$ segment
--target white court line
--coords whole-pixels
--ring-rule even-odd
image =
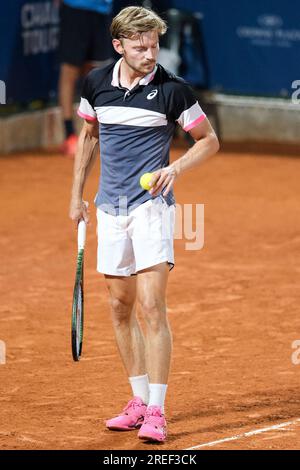
[[[191,450],[198,449],[206,447],[211,447],[224,443],[238,440],[267,432],[284,428],[300,423],[300,418],[293,421],[286,422],[281,424],[272,426],[267,428],[260,429],[248,432],[227,438],[206,443],[187,448],[183,450]]]

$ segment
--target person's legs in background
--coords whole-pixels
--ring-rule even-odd
[[[74,129],[73,118],[73,106],[76,86],[81,73],[81,69],[86,58],[88,43],[88,20],[87,11],[74,8],[62,3],[60,12],[61,16],[60,29],[60,61],[61,61],[58,91],[59,93],[59,103],[61,107],[64,127],[64,140],[62,148],[63,153],[72,157],[76,153],[77,140],[77,136]]]
[[[63,153],[71,157],[75,155],[78,139],[74,128],[73,117],[73,107],[77,83],[79,78],[86,75],[93,67],[102,67],[108,64],[111,59],[111,47],[109,33],[109,15],[98,13],[99,12],[83,9],[73,8],[63,3],[61,9],[61,23],[60,56],[61,64],[59,82],[59,102],[62,109],[62,116],[64,124],[64,131],[65,137],[62,149]]]
[[[75,91],[76,84],[78,79],[80,75],[80,68],[66,63],[62,63],[60,68],[59,89],[59,103],[61,107],[64,126],[65,138],[63,146],[63,151],[65,154],[70,156],[75,155],[77,143],[77,137],[74,130],[73,117],[73,106]]]

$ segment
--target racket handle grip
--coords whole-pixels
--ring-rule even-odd
[[[86,224],[84,220],[80,220],[80,221],[78,224],[78,250],[83,249],[84,249],[85,245],[86,237]]]

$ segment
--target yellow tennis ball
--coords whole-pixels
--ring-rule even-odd
[[[142,188],[146,190],[150,190],[152,186],[149,184],[153,176],[153,173],[144,173],[140,178],[140,184]]]

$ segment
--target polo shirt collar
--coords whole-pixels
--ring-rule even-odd
[[[121,63],[123,59],[124,58],[120,58],[116,63],[113,69],[111,85],[115,87],[119,87],[119,71]],[[144,77],[142,77],[138,84],[139,85],[148,85],[153,79],[157,70],[158,66],[156,65],[154,69],[154,70]]]

